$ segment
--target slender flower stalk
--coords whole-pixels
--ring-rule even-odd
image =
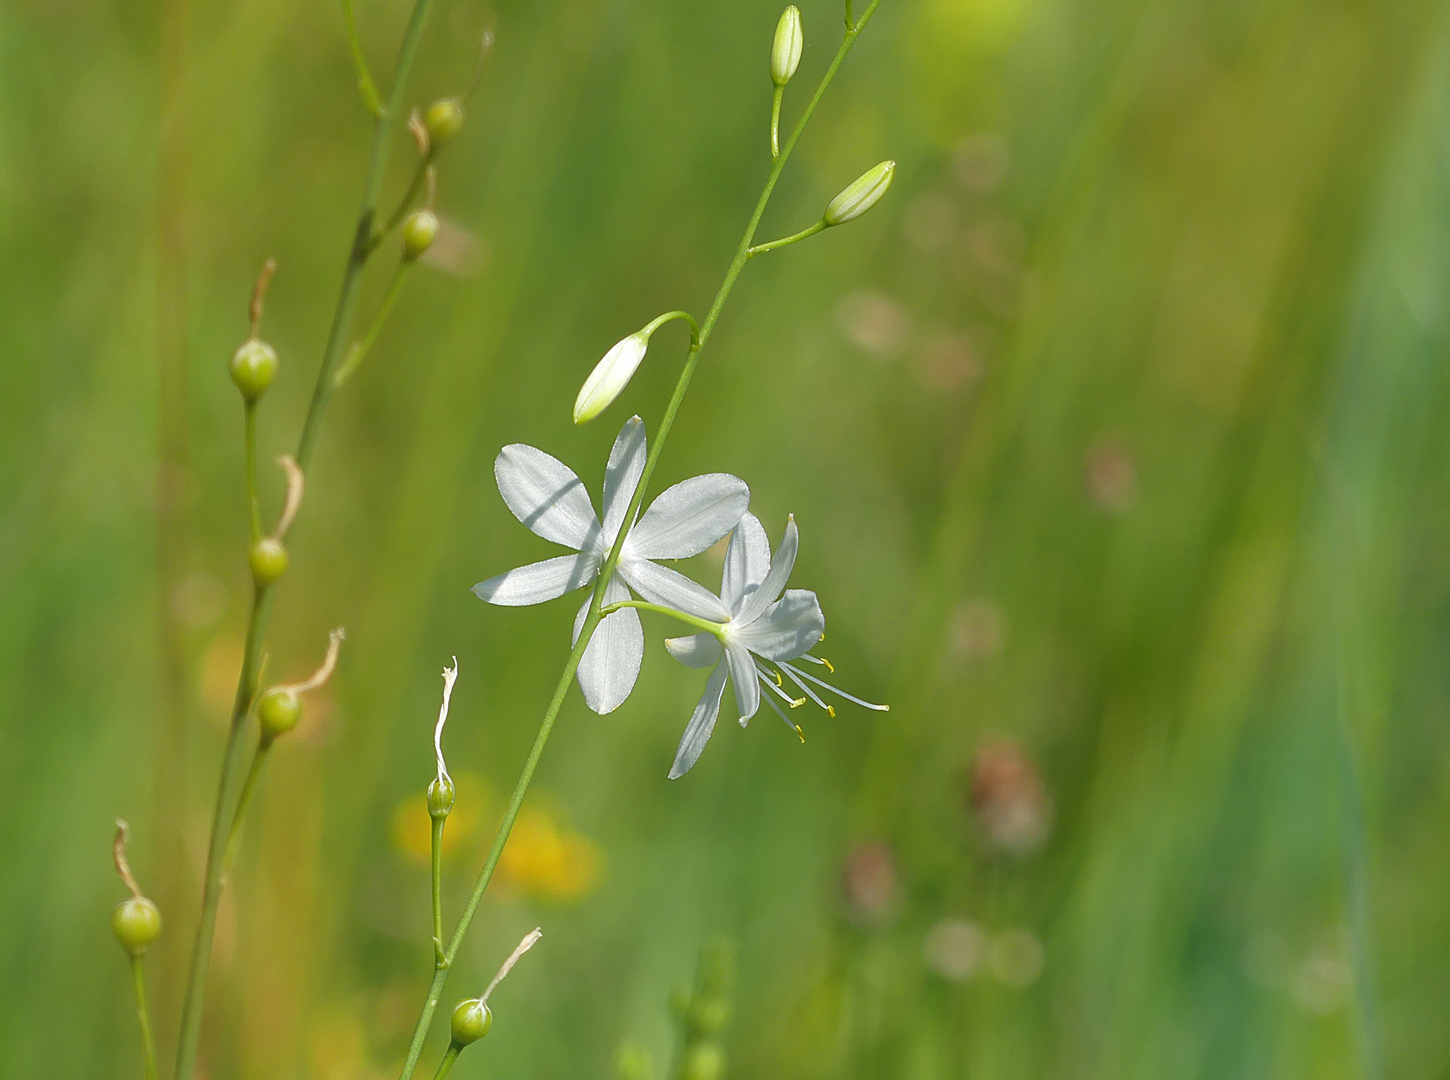
[[[245,722],[256,694],[256,672],[261,642],[270,613],[271,586],[259,582],[254,588],[245,637],[243,655],[229,723],[210,831],[201,910],[190,964],[179,1027],[176,1062],[172,1080],[192,1080],[199,1042],[203,1001],[222,886],[225,847],[233,816],[229,811],[239,768]],[[393,135],[432,0],[416,0],[400,46],[388,100],[380,110],[370,101],[375,117],[374,134],[363,185],[361,207],[345,267],[340,292],[311,401],[294,457],[300,469],[308,468],[323,416],[334,388],[332,380],[353,326],[363,268],[372,249],[371,240]],[[367,69],[357,48],[354,52],[365,97],[372,78],[362,79]]]
[[[158,1080],[158,1068],[145,987],[143,956],[135,955],[130,958],[137,1009],[138,1021],[142,1039],[144,1074],[147,1080]]]
[[[444,955],[447,964],[436,969],[411,1039],[399,1080],[412,1080],[449,971],[494,872],[584,652],[603,616],[605,594],[624,549],[628,529],[620,529],[595,581],[588,609],[543,717],[487,857]],[[788,139],[773,162],[765,183],[722,282],[686,356],[683,367],[654,438],[624,520],[635,521],[649,483],[689,387],[700,358],[734,286],[749,259],[755,234],[787,161],[844,60],[882,1],[872,0],[857,22],[849,23],[842,42]]]

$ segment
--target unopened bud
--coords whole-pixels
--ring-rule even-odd
[[[431,818],[438,819],[447,817],[454,807],[456,792],[455,786],[450,777],[431,781],[428,786],[426,796],[428,811]]]
[[[431,246],[439,230],[439,219],[431,210],[422,209],[411,212],[404,221],[402,228],[402,234],[405,258],[410,261],[418,258]]]
[[[161,917],[158,909],[152,901],[142,896],[132,896],[116,905],[112,913],[111,922],[114,936],[132,957],[142,955],[159,934],[161,929]]]
[[[465,1047],[487,1035],[492,1026],[492,1014],[485,1002],[478,999],[468,999],[463,1001],[455,1008],[451,1018],[451,1036],[453,1043],[461,1047]]]
[[[453,96],[434,101],[426,108],[423,119],[432,143],[437,145],[452,139],[460,132],[464,122],[464,109],[461,101]]]
[[[248,554],[248,560],[254,581],[258,586],[270,585],[280,578],[288,568],[289,558],[285,546],[274,537],[264,537],[253,544]]]
[[[793,4],[786,8],[777,25],[771,51],[770,72],[773,83],[778,87],[786,84],[794,74],[800,61],[803,44],[803,35],[800,10]]]
[[[648,345],[648,336],[642,331],[625,338],[612,347],[598,363],[585,381],[576,399],[573,411],[573,420],[576,425],[587,423],[606,409],[626,387],[645,355]]]
[[[234,353],[229,364],[231,378],[248,403],[255,402],[268,388],[274,380],[278,367],[278,357],[274,348],[265,342],[254,338],[243,343]]]
[[[870,169],[836,196],[827,207],[824,217],[825,223],[830,226],[840,225],[856,219],[873,207],[884,196],[892,181],[896,162],[887,160]]]
[[[260,728],[265,738],[273,739],[292,730],[299,723],[302,713],[301,695],[292,687],[276,686],[263,693],[258,701],[257,712]]]

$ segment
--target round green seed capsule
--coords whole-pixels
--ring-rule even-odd
[[[690,1051],[681,1073],[684,1080],[718,1080],[724,1074],[725,1058],[722,1048],[715,1042],[706,1042],[696,1046]]]
[[[440,780],[435,778],[428,786],[426,795],[428,809],[431,819],[444,818],[451,812],[454,806],[456,794],[456,789],[451,779]]]
[[[432,143],[436,145],[450,140],[456,136],[462,128],[464,120],[464,110],[461,100],[450,97],[437,100],[430,104],[424,112],[424,123]]]
[[[113,910],[111,920],[113,932],[117,939],[131,956],[140,956],[157,937],[161,929],[161,916],[155,904],[149,899],[133,896],[117,904]]]
[[[285,546],[277,539],[270,537],[264,537],[251,546],[248,556],[249,564],[255,583],[260,586],[269,585],[279,579],[287,570],[289,559]]]
[[[286,687],[271,687],[258,700],[257,713],[262,733],[269,738],[275,738],[292,730],[300,720],[302,712],[301,696],[294,690]]]
[[[274,348],[265,342],[257,339],[249,339],[236,350],[230,362],[231,378],[247,402],[255,402],[268,388],[274,380],[278,367],[278,357]]]
[[[461,1002],[455,1009],[451,1018],[451,1037],[453,1042],[460,1046],[467,1046],[488,1034],[492,1024],[492,1015],[486,1004],[477,999],[468,999]]]
[[[421,256],[433,243],[439,229],[439,220],[432,211],[424,209],[412,211],[403,222],[402,231],[405,258],[412,260]]]

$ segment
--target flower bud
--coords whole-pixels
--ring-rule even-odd
[[[402,234],[405,258],[410,261],[417,259],[432,245],[439,229],[439,218],[430,210],[422,209],[411,212],[404,221],[402,228]]]
[[[464,108],[459,98],[449,97],[436,100],[427,107],[424,113],[424,124],[433,145],[438,145],[454,138],[462,128],[464,120]]]
[[[771,52],[770,72],[773,83],[778,87],[785,85],[795,73],[802,53],[803,35],[800,11],[793,3],[785,9],[777,24]]]
[[[287,570],[289,559],[285,546],[277,539],[270,537],[264,537],[253,544],[248,554],[248,560],[254,581],[259,586],[270,585],[281,577]]]
[[[278,366],[278,357],[274,348],[261,340],[253,338],[243,343],[234,353],[229,364],[231,378],[248,403],[255,402],[268,388],[274,380]]]
[[[459,1003],[452,1014],[451,1021],[451,1037],[453,1042],[462,1048],[488,1035],[492,1024],[492,1015],[487,1005],[479,999],[468,999]]]
[[[691,1049],[687,1056],[680,1074],[683,1080],[718,1080],[725,1072],[725,1059],[724,1052],[718,1044],[713,1042],[704,1042]]]
[[[456,792],[455,785],[450,778],[435,779],[428,784],[426,797],[428,810],[431,819],[438,819],[447,817],[454,807]]]
[[[273,739],[292,730],[301,721],[302,703],[299,693],[291,687],[274,686],[262,694],[258,702],[257,713],[262,734],[269,739]]]
[[[132,896],[116,905],[112,913],[111,922],[114,935],[126,951],[133,957],[142,955],[159,934],[161,929],[161,916],[155,904],[149,899],[139,896]]]
[[[612,347],[598,363],[585,381],[576,399],[573,411],[573,420],[576,425],[588,422],[605,410],[626,387],[647,351],[648,337],[641,332],[628,336]]]
[[[896,163],[888,159],[869,170],[846,188],[832,200],[825,211],[824,220],[828,226],[840,225],[856,219],[873,207],[884,196],[891,183]]]

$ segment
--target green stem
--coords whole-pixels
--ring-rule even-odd
[[[155,1049],[146,997],[143,969],[144,958],[140,954],[131,956],[131,963],[137,1008],[138,1021],[141,1033],[145,1074],[146,1080],[157,1080],[158,1073]]]
[[[407,269],[412,265],[412,260],[404,258],[400,260],[381,305],[365,337],[349,349],[345,359],[333,377],[334,389],[341,387],[353,373],[372,347],[400,293]]]
[[[245,477],[249,509],[249,533],[251,542],[255,544],[262,536],[257,481],[256,458],[256,407],[254,401],[246,401],[244,407],[245,447]]]
[[[592,635],[603,616],[603,594],[620,558],[627,530],[621,529],[594,585],[587,614],[543,718],[478,879],[445,953],[447,964],[436,969],[412,1037],[399,1080],[412,1080],[450,969],[495,870],[571,682]],[[677,384],[658,429],[624,520],[634,521],[651,476],[679,410],[703,348],[736,281],[749,258],[749,247],[786,161],[852,45],[882,0],[873,0],[857,25],[849,31],[772,169],[735,254],[703,324],[695,335]]]
[[[685,320],[690,324],[692,344],[698,339],[699,329],[699,324],[691,314],[682,310],[676,310],[662,314],[643,327],[639,333],[648,339],[657,329],[672,320]]]
[[[829,227],[823,218],[805,229],[792,235],[751,247],[748,252],[751,257],[771,251],[800,241],[812,236]]]
[[[434,1075],[434,1080],[444,1080],[450,1072],[460,1053],[462,1048],[458,1043],[450,1043],[449,1047],[439,1064],[438,1068]]]
[[[172,1080],[192,1080],[200,1035],[202,1006],[222,882],[222,857],[230,823],[227,809],[240,749],[242,730],[255,692],[254,671],[270,606],[270,589],[258,588],[254,594],[211,828],[201,911],[179,1026],[176,1066]],[[335,313],[309,409],[301,432],[295,461],[306,472],[321,422],[332,391],[332,375],[352,326],[363,267],[370,253],[369,241],[394,128],[431,0],[416,0],[400,49],[388,105],[376,119],[361,207]]]
[[[377,118],[364,187],[362,203],[352,245],[346,264],[339,298],[309,410],[300,436],[295,460],[304,471],[308,468],[321,420],[334,388],[332,376],[341,358],[352,324],[361,283],[361,272],[372,250],[371,240],[385,169],[397,116],[401,110],[409,74],[420,42],[422,29],[432,0],[415,0],[414,8],[400,47],[393,84],[383,114]],[[190,1080],[179,1075],[175,1080]]]
[[[263,735],[259,740],[234,810],[223,857],[221,875],[224,883],[230,873],[238,852],[244,816],[260,779],[273,740]]]
[[[201,1008],[215,927],[217,909],[224,880],[222,859],[230,820],[226,812],[239,760],[242,736],[255,692],[255,672],[263,626],[270,606],[270,587],[260,586],[254,589],[247,627],[241,669],[234,699],[211,827],[200,918],[190,963],[187,987],[181,1014],[176,1072],[176,1080],[190,1080],[194,1066],[200,1030]]]
[[[366,105],[375,118],[379,118],[383,115],[384,109],[379,93],[370,73],[357,31],[353,0],[342,0],[346,34],[350,50],[357,74],[357,85]]]
[[[435,968],[445,965],[443,942],[441,883],[442,872],[441,868],[442,840],[446,817],[441,815],[431,818],[431,888],[433,931],[433,937],[435,948]]]
[[[783,99],[784,85],[775,85],[773,93],[771,119],[771,148],[772,158],[779,158],[778,132],[781,107]]]
[[[624,608],[634,608],[663,614],[717,636],[723,631],[725,625],[706,620],[668,607],[644,601],[631,600],[614,603],[602,608],[601,614],[605,616]]]

